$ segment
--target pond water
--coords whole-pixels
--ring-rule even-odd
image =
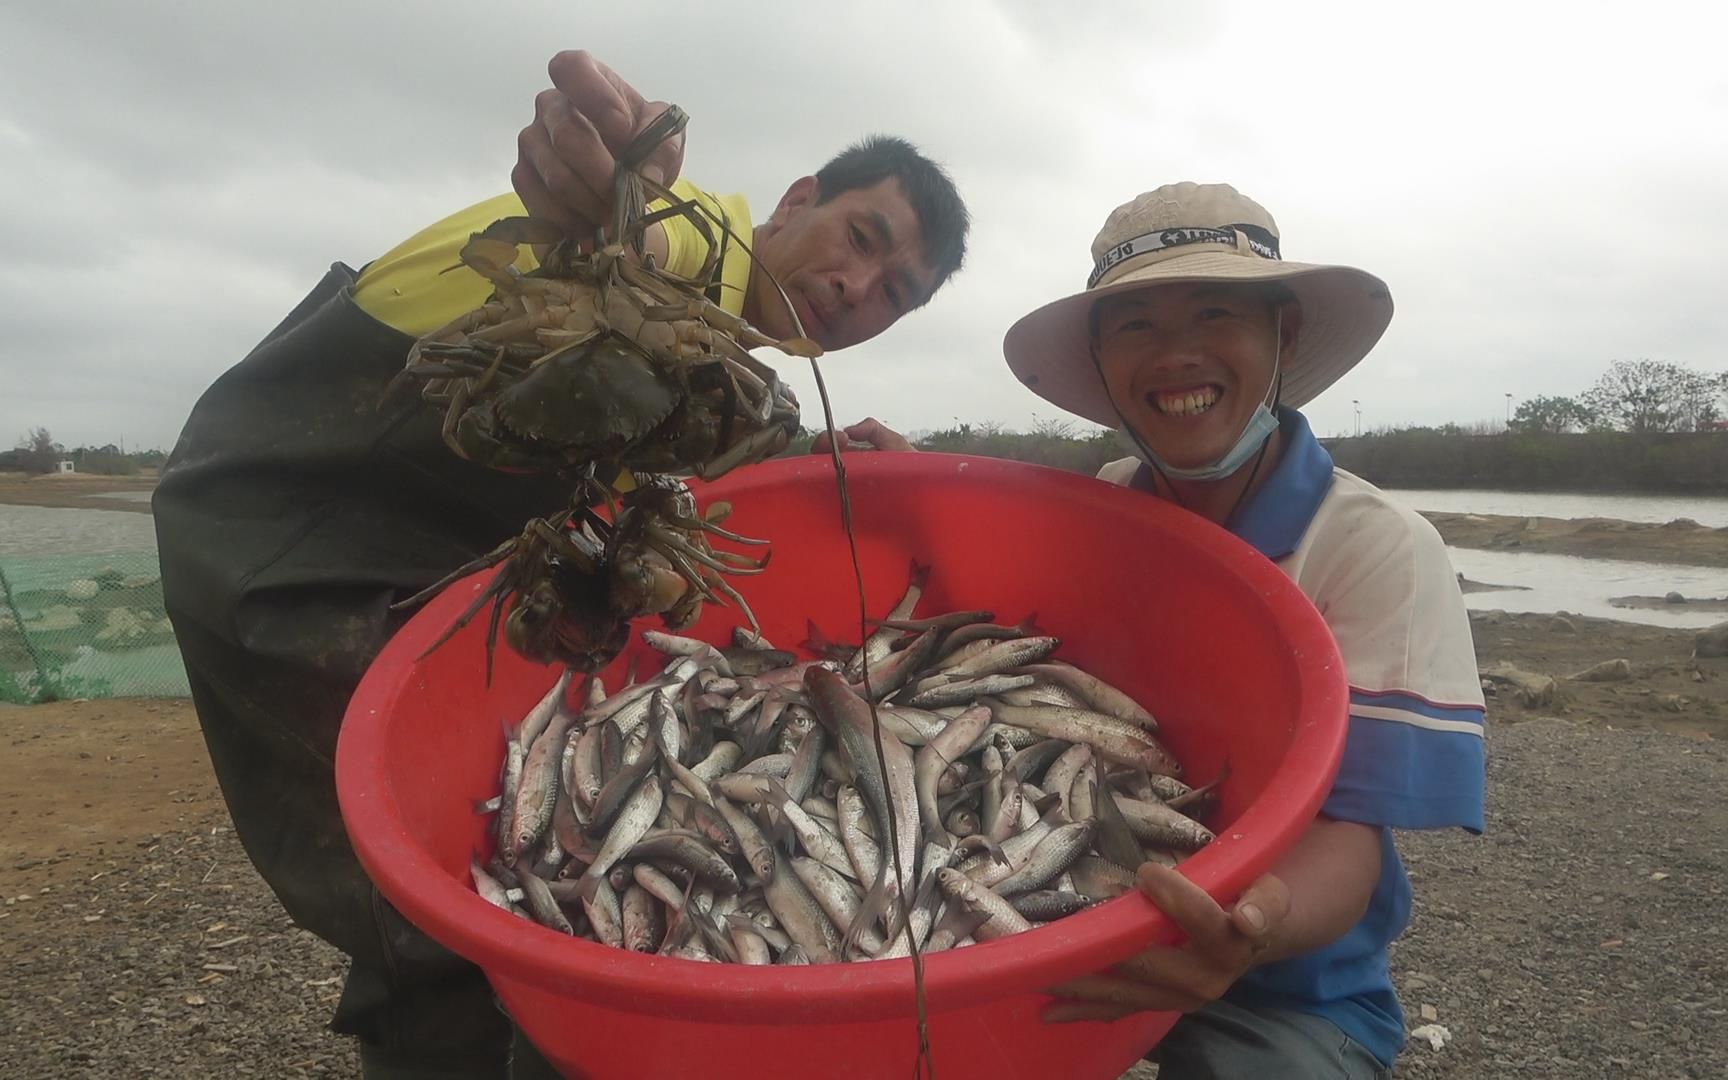
[[[1523,586],[1529,590],[1466,593],[1466,605],[1475,610],[1499,609],[1516,612],[1552,612],[1564,610],[1580,614],[1675,628],[1701,628],[1728,620],[1728,612],[1704,612],[1679,604],[1648,610],[1613,607],[1608,600],[1623,596],[1662,596],[1675,591],[1692,600],[1728,598],[1728,569],[1573,557],[1566,555],[1500,552],[1448,547],[1454,568],[1472,581],[1501,586]]]
[[[1385,489],[1391,494],[1416,510],[1489,515],[1554,517],[1564,519],[1597,517],[1660,524],[1684,517],[1710,527],[1728,527],[1728,497],[1621,494],[1604,494],[1473,490]]]

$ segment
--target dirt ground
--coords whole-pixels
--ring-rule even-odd
[[[1473,612],[1472,625],[1490,696],[1490,791],[1487,835],[1402,834],[1399,842],[1417,889],[1413,923],[1394,951],[1395,972],[1412,1026],[1435,1022],[1447,1032],[1441,1049],[1414,1040],[1396,1068],[1399,1078],[1716,1077],[1728,1055],[1728,944],[1719,914],[1728,900],[1728,659],[1692,659],[1693,633],[1576,616]],[[231,828],[188,702],[115,700],[0,708],[0,901],[0,1077],[358,1076],[353,1048],[326,1030],[346,966],[336,952],[292,925],[250,866]],[[1728,566],[1728,529],[1431,514],[1450,544]],[[104,493],[149,489],[152,479],[0,477],[0,503],[148,511]],[[1611,682],[1569,678],[1607,663]]]
[[[1400,1060],[1400,1077],[1709,1077],[1728,1053],[1728,951],[1717,913],[1728,898],[1728,806],[1720,799],[1728,754],[1728,659],[1690,660],[1690,633],[1601,621],[1488,612],[1473,619],[1483,669],[1509,663],[1530,674],[1563,676],[1604,660],[1627,659],[1633,677],[1617,684],[1560,681],[1548,705],[1525,705],[1509,683],[1491,697],[1490,827],[1486,836],[1408,834],[1400,838],[1418,890],[1414,921],[1394,958],[1413,1027],[1427,1004],[1452,1038],[1440,1051],[1416,1042]],[[114,700],[0,708],[7,765],[0,791],[0,960],[0,1077],[356,1076],[353,1049],[326,1030],[345,966],[338,954],[290,923],[248,863],[228,824],[192,710],[185,701]],[[1665,694],[1682,698],[1678,711],[1658,702]]]

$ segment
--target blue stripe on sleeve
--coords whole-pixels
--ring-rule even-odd
[[[1352,712],[1343,758],[1332,790],[1321,810],[1327,817],[1395,828],[1420,829],[1459,827],[1478,834],[1484,830],[1485,742],[1480,733],[1436,730],[1398,721],[1356,715]],[[1466,710],[1480,722],[1481,710]]]

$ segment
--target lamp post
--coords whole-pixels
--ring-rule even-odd
[[[1513,395],[1509,392],[1505,393],[1506,405],[1506,421],[1509,428],[1512,415],[1512,399]]]
[[[1353,399],[1353,403],[1355,414],[1355,435],[1359,437],[1361,434],[1361,412],[1359,399]]]

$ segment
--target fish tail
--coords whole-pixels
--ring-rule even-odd
[[[880,919],[887,910],[889,895],[888,863],[884,860],[878,868],[878,872],[870,890],[863,899],[856,915],[844,932],[842,940],[841,958],[849,960],[857,947],[860,936]],[[887,941],[891,944],[898,929],[888,935]]]

